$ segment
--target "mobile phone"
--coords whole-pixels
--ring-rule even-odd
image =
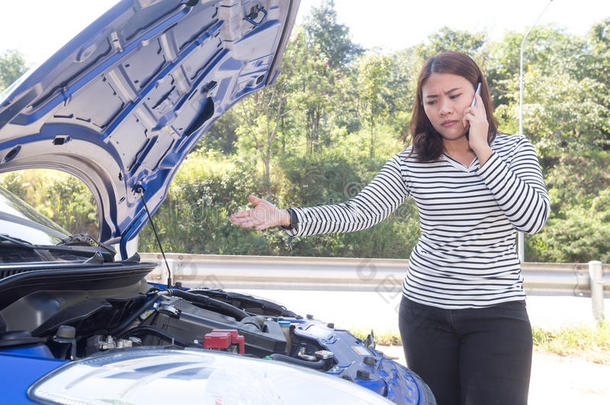
[[[478,82],[475,92],[476,95],[480,95],[481,83],[482,82]],[[473,97],[472,104],[471,102],[471,107],[477,106],[476,105],[476,97]]]
[[[480,95],[481,83],[482,82],[478,82],[475,92],[476,95]],[[472,101],[471,104],[471,108],[475,106],[476,106],[476,96],[474,96]],[[466,137],[468,140],[469,136],[469,129],[471,128],[468,128],[468,130],[466,133]]]

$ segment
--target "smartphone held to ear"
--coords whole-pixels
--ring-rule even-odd
[[[475,93],[476,95],[480,95],[481,83],[482,82],[478,82]],[[476,106],[476,96],[474,96],[472,101],[471,106],[472,107]]]
[[[475,92],[475,95],[471,103],[471,108],[476,106],[476,95],[480,95],[481,83],[482,82],[478,82]],[[466,137],[468,140],[469,136],[469,132],[470,128],[468,128],[468,130],[466,133]]]

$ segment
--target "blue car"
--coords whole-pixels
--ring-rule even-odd
[[[187,289],[170,280],[164,285],[147,283],[146,276],[157,264],[142,262],[127,242],[134,239],[166,197],[168,187],[181,162],[216,119],[244,96],[273,83],[298,10],[299,0],[125,0],[119,2],[36,69],[25,75],[0,95],[0,172],[34,168],[60,169],[81,179],[93,193],[98,207],[100,242],[84,234],[71,235],[8,191],[0,188],[0,404],[122,404],[175,402],[185,404],[435,404],[429,389],[415,374],[376,351],[373,336],[364,341],[321,321],[302,317],[273,302],[216,288]]]

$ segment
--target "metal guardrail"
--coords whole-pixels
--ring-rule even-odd
[[[174,279],[186,286],[231,289],[268,289],[350,291],[371,292],[390,294],[400,293],[405,272],[408,265],[408,260],[397,259],[338,258],[206,255],[170,253],[166,255]],[[594,315],[596,319],[603,319],[603,297],[610,298],[610,265],[599,262],[592,262],[583,264],[523,263],[524,287],[527,293],[533,295],[566,295],[592,297]],[[162,254],[152,253],[140,253],[142,261],[157,262],[157,267],[148,277],[148,281],[164,283],[167,278],[167,271],[162,262]]]

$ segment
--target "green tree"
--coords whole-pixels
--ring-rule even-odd
[[[334,0],[326,0],[318,7],[313,7],[303,26],[303,44],[297,48],[305,50],[295,62],[298,68],[293,71],[300,83],[298,97],[305,120],[305,132],[307,143],[307,154],[316,150],[321,142],[328,146],[330,142],[330,133],[334,127],[346,124],[352,132],[360,127],[356,109],[349,107],[354,105],[356,94],[354,86],[354,63],[364,52],[363,48],[351,41],[349,27],[338,23]]]
[[[555,262],[576,262],[585,263],[592,260],[599,260],[605,263],[610,263],[610,189],[606,188],[597,197],[592,200],[590,205],[575,205],[563,211],[565,218],[556,217],[551,219],[541,233],[534,236],[532,243],[532,253],[536,254],[535,260]]]
[[[542,232],[526,239],[526,260],[569,261],[608,260],[607,254],[608,248],[606,231],[609,227],[605,192],[610,186],[608,159],[610,119],[608,79],[603,73],[608,60],[608,33],[609,18],[593,27],[585,38],[567,34],[564,30],[549,26],[535,28],[527,39],[524,55],[524,133],[535,144],[540,155],[552,205],[551,216]],[[519,93],[519,50],[522,34],[508,33],[501,42],[492,46],[489,75],[499,106],[496,112],[501,122],[501,129],[510,132],[517,132]]]
[[[518,127],[519,49],[523,33],[508,32],[501,41],[489,42],[484,34],[442,29],[417,46],[387,55],[374,50],[362,55],[349,38],[347,28],[339,24],[332,0],[313,11],[304,27],[295,27],[280,66],[281,73],[275,84],[242,100],[218,121],[195,152],[188,157],[173,181],[168,197],[154,218],[169,251],[198,253],[324,255],[367,257],[407,257],[418,236],[417,210],[410,200],[382,223],[366,231],[292,239],[275,230],[259,232],[232,227],[226,216],[243,208],[248,192],[266,196],[281,206],[304,206],[343,202],[374,176],[386,159],[401,147],[395,137],[407,127],[417,76],[424,58],[446,50],[461,50],[473,56],[487,74],[502,132],[516,132]],[[552,204],[551,216],[541,233],[526,238],[526,259],[553,262],[600,260],[608,263],[610,174],[609,156],[610,110],[610,17],[593,26],[584,38],[551,26],[537,27],[531,32],[525,49],[525,134],[536,144]],[[96,215],[88,191],[72,181],[54,180],[48,185],[42,176],[7,174],[3,184],[70,229],[88,227]],[[158,250],[149,227],[144,227],[140,241],[145,250]],[[19,59],[5,53],[2,62]],[[17,64],[0,65],[1,71],[16,71],[5,67]]]
[[[526,76],[531,69],[535,69],[543,76],[552,76],[558,73],[566,73],[578,80],[590,75],[574,75],[586,65],[582,60],[585,55],[590,54],[587,43],[575,36],[567,34],[565,30],[550,25],[535,27],[530,33],[524,45],[523,59],[524,63],[524,71]],[[520,66],[520,49],[524,33],[511,31],[506,33],[501,41],[491,44],[489,51],[487,75],[495,105],[497,106],[518,103],[518,90]]]
[[[610,79],[610,16],[599,23],[594,25],[589,31],[586,38],[590,51],[581,65],[586,73],[587,77],[595,78],[598,81],[608,86]]]
[[[22,55],[17,50],[6,50],[0,57],[0,91],[3,90],[24,74],[27,70],[25,61]]]
[[[313,153],[318,147],[322,136],[327,132],[324,126],[324,118],[328,115],[332,102],[338,91],[334,85],[337,79],[336,71],[331,68],[321,56],[319,44],[307,42],[305,33],[299,28],[287,52],[289,57],[284,70],[285,80],[291,83],[290,88],[292,92],[291,97],[291,102],[295,106],[294,115],[302,123],[301,127],[304,132],[306,143],[306,153]]]
[[[227,155],[234,154],[236,151],[236,146],[237,136],[236,132],[238,125],[238,121],[236,109],[230,109],[221,116],[198,142],[194,150],[215,150]]]
[[[310,45],[318,45],[320,54],[331,69],[342,69],[349,65],[356,57],[364,53],[364,49],[351,41],[350,35],[348,27],[337,22],[337,14],[335,7],[334,0],[326,0],[318,7],[313,7],[310,13],[305,20],[304,27],[307,38]]]
[[[439,31],[429,36],[427,41],[423,44],[417,45],[413,48],[415,52],[423,61],[441,52],[450,51],[456,51],[463,52],[469,55],[479,62],[479,65],[484,66],[484,60],[483,56],[484,47],[487,42],[487,38],[486,34],[481,32],[477,33],[471,33],[467,31],[455,30],[443,26]]]
[[[391,61],[390,68],[388,75],[385,79],[387,88],[390,96],[386,99],[389,107],[389,113],[388,118],[390,126],[399,138],[404,137],[408,128],[413,105],[418,76],[421,65],[417,56],[412,48],[395,52],[390,55]]]
[[[568,149],[579,152],[608,149],[610,142],[609,136],[610,128],[610,98],[607,77],[599,76],[595,67],[600,67],[607,58],[608,49],[603,46],[604,40],[599,33],[605,31],[598,28],[608,21],[591,30],[587,40],[567,34],[563,30],[551,27],[540,27],[532,31],[526,45],[524,56],[524,131],[536,145],[541,153],[556,153]],[[490,56],[493,66],[489,70],[494,96],[499,104],[497,112],[503,124],[502,130],[516,132],[518,119],[519,87],[519,51],[522,35],[509,32],[499,45],[494,46]]]
[[[238,144],[241,149],[241,153],[246,155],[253,151],[263,166],[265,184],[267,185],[267,193],[271,195],[271,164],[273,155],[277,153],[277,136],[283,117],[290,112],[287,108],[287,96],[283,84],[278,80],[274,85],[255,93],[240,103],[241,116],[242,120],[236,131],[239,138]]]
[[[369,154],[371,158],[374,158],[376,137],[375,135],[376,125],[379,121],[387,117],[391,107],[391,99],[390,91],[387,85],[387,79],[390,75],[392,60],[389,56],[368,54],[361,59],[358,71],[358,76],[359,100],[362,113],[369,127]]]

